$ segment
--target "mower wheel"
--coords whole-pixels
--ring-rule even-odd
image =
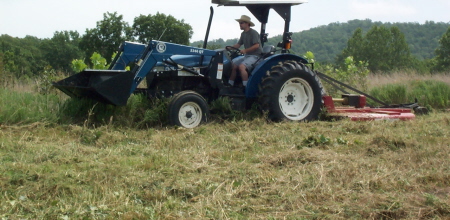
[[[263,111],[267,111],[269,119],[276,121],[288,120],[299,121],[309,121],[317,119],[321,109],[323,88],[316,74],[303,64],[295,61],[287,61],[279,65],[272,67],[271,71],[263,78],[260,87],[259,86],[260,92],[259,102]]]
[[[170,102],[168,106],[168,110],[169,122],[172,125],[181,126],[187,128],[194,128],[202,123],[207,122],[209,115],[209,110],[208,105],[206,101],[201,95],[196,92],[192,91],[182,91],[174,96]]]

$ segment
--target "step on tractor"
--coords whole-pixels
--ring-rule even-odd
[[[122,43],[108,70],[86,70],[53,83],[55,87],[73,98],[86,98],[117,106],[126,105],[131,93],[143,93],[150,97],[171,97],[168,107],[169,124],[189,128],[193,128],[207,121],[210,115],[208,103],[222,97],[228,97],[234,110],[245,110],[256,102],[262,111],[267,112],[270,119],[276,121],[288,120],[299,121],[308,121],[316,119],[324,107],[330,115],[349,117],[353,120],[367,120],[383,118],[394,119],[411,119],[415,117],[411,110],[412,105],[386,108],[369,108],[365,106],[367,94],[347,94],[338,100],[327,96],[320,79],[321,78],[329,83],[340,84],[321,73],[314,71],[314,65],[309,63],[305,58],[289,53],[292,41],[289,29],[291,18],[291,7],[308,2],[304,0],[212,0],[212,4],[220,6],[245,6],[261,24],[260,36],[263,52],[260,59],[248,70],[249,76],[247,87],[226,85],[232,69],[232,59],[239,55],[239,48],[229,47],[213,50],[207,48],[208,37],[213,18],[214,11],[212,5],[203,48],[181,45],[152,39],[148,44],[129,42]],[[285,22],[281,42],[276,45],[264,45],[267,40],[266,26],[271,9],[281,16]],[[335,107],[334,102],[339,102],[350,107]],[[137,87],[145,80],[146,88]]]

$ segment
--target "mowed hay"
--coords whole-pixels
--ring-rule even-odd
[[[52,125],[41,123],[23,126],[0,126],[1,175],[0,182],[2,193],[0,216],[8,219],[27,218],[39,218],[54,219],[62,218],[117,219],[280,219],[284,218],[291,219],[346,219],[350,218],[371,219],[410,219],[431,218],[444,219],[450,217],[449,198],[450,186],[449,137],[450,116],[446,113],[435,113],[425,116],[420,116],[412,121],[390,121],[352,122],[345,120],[330,122],[320,121],[308,123],[270,123],[261,118],[256,120],[215,122],[194,129],[168,128],[135,129],[104,126],[93,128],[71,125]]]

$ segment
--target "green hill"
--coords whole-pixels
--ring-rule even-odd
[[[388,27],[397,26],[405,35],[406,40],[409,45],[412,54],[419,59],[428,59],[434,57],[434,52],[438,45],[438,41],[450,26],[450,23],[438,22],[429,21],[423,24],[415,23],[389,23],[375,22],[368,19],[366,20],[352,20],[345,23],[338,22],[313,28],[299,32],[294,32],[292,37],[293,41],[293,45],[291,51],[298,54],[303,54],[308,51],[312,51],[315,55],[318,62],[334,62],[335,57],[345,48],[347,41],[352,35],[357,28],[362,28],[365,34],[373,25],[383,25]],[[236,41],[236,39],[227,40],[219,39],[210,41],[209,44],[219,46],[233,45]],[[281,39],[281,35],[277,35],[269,38],[267,44],[276,45]],[[190,44],[194,46],[202,45],[204,41],[197,41]]]

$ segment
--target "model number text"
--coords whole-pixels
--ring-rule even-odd
[[[195,49],[190,49],[190,52],[193,53],[203,54],[204,51],[203,50]]]

